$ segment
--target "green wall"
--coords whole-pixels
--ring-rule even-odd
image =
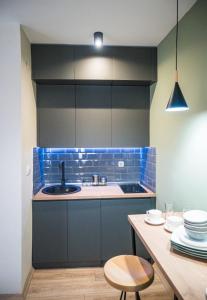
[[[164,208],[164,202],[173,202],[175,209],[194,208],[207,209],[207,0],[198,0],[192,8],[183,18],[180,22],[179,33],[178,65],[179,71],[179,80],[181,88],[190,108],[188,112],[166,112],[165,109],[174,84],[175,52],[175,29],[160,43],[158,49],[158,83],[150,89],[152,98],[150,116],[150,144],[157,147],[157,203],[159,208]]]

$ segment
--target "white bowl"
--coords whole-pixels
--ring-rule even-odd
[[[188,221],[186,222],[195,223],[206,223],[207,221],[207,213],[206,211],[198,210],[192,210],[185,212],[183,215],[184,220]]]
[[[207,240],[207,232],[201,232],[190,230],[189,229],[185,227],[185,230],[188,236],[192,239],[197,240],[201,240],[199,241],[203,240]]]
[[[184,223],[184,227],[190,230],[198,232],[207,232],[207,227],[201,227],[193,226],[185,224]]]
[[[194,223],[186,222],[184,219],[184,224],[188,226],[193,226],[199,228],[207,228],[207,223]]]

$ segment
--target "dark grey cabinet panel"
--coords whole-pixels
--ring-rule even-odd
[[[44,267],[54,264],[63,263],[67,261],[67,202],[65,201],[34,201],[33,204],[33,265],[45,264]]]
[[[69,239],[68,253],[70,265],[79,266],[88,266],[99,265],[100,261],[100,245],[101,241],[100,230],[100,200],[85,200],[81,201],[78,200],[74,201],[68,201],[68,241]]]
[[[149,87],[141,86],[112,86],[112,147],[141,147],[149,145]]]
[[[32,56],[32,77],[34,80],[47,79],[56,80],[54,79],[61,80],[74,80],[74,48],[66,45],[46,45],[34,44],[31,46]]]
[[[76,147],[107,147],[111,146],[111,86],[77,86],[76,95],[76,108],[77,106],[76,115]]]
[[[105,261],[110,258],[117,255],[126,254],[132,254],[132,245],[130,225],[129,225],[127,216],[130,214],[138,214],[145,213],[147,210],[155,207],[155,198],[147,198],[143,199],[126,199],[104,200],[101,201],[101,217],[102,223],[101,227],[102,231],[101,233],[102,239],[102,261]],[[140,240],[137,237],[137,255],[144,257],[150,257],[147,253]]]
[[[37,108],[38,130],[38,145],[42,147],[75,147],[75,87],[68,85],[37,85]]]
[[[55,80],[59,81],[64,80],[84,80],[117,81],[127,81],[142,82],[151,83],[157,81],[157,51],[156,47],[124,47],[118,46],[114,47],[110,46],[106,46],[100,49],[97,49],[93,46],[50,45],[36,44],[31,45],[32,57],[32,78],[37,81],[46,80]]]
[[[93,46],[77,46],[74,48],[75,56],[75,79],[78,80],[112,80],[112,57],[111,48],[109,47],[103,47],[102,49],[98,49]]]
[[[92,200],[56,201],[33,201],[33,266],[36,268],[59,267],[70,267],[99,266],[108,259],[116,255],[132,253],[132,243],[130,227],[127,216],[130,214],[136,214],[145,213],[147,209],[155,208],[155,198],[139,198],[135,199],[122,199]],[[137,246],[137,255],[148,258],[149,256],[141,242],[137,236],[136,240]]]
[[[142,81],[149,81],[151,82],[156,81],[157,74],[156,76],[156,60],[157,52],[156,48],[152,47],[153,48],[147,47],[113,47],[113,80]]]

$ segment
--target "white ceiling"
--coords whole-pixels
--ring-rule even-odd
[[[32,43],[38,43],[84,44],[91,44],[93,41],[93,32],[101,30],[104,34],[104,43],[110,45],[123,45],[156,46],[166,36],[176,23],[176,0],[0,0],[0,22],[17,22],[23,25],[26,33]],[[196,0],[179,0],[180,19],[192,6]]]

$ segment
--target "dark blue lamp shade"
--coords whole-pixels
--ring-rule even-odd
[[[166,108],[166,111],[184,111],[189,109],[184,97],[181,90],[179,85],[177,81],[175,83],[174,89],[172,93]]]

